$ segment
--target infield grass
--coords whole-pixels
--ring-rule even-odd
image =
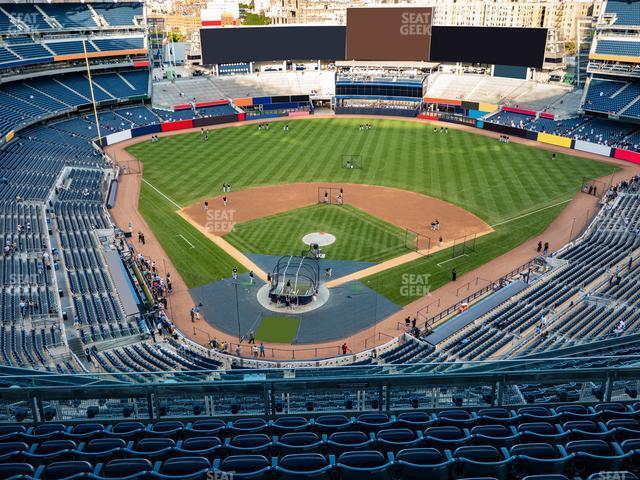
[[[290,316],[268,316],[262,318],[255,334],[256,340],[271,343],[292,343],[296,336],[300,322],[299,318]]]
[[[198,132],[162,138],[154,144],[148,141],[131,146],[127,149],[144,163],[144,179],[159,191],[144,184],[141,191],[140,210],[190,288],[228,277],[235,262],[177,215],[175,203],[184,206],[220,193],[222,183],[230,183],[235,190],[265,185],[299,182],[349,182],[395,187],[430,195],[455,204],[475,214],[491,225],[506,222],[496,228],[496,232],[478,239],[477,254],[462,258],[456,265],[459,275],[504,253],[544,230],[563,207],[557,203],[566,201],[576,195],[584,178],[597,178],[609,175],[617,167],[560,153],[553,160],[549,151],[514,143],[505,144],[481,135],[450,129],[448,134],[434,133],[431,125],[393,119],[372,121],[373,129],[363,132],[357,129],[362,120],[346,118],[295,120],[286,134],[276,121],[270,130],[259,131],[255,124],[211,131],[208,142]],[[447,264],[439,273],[431,263],[438,257],[433,256],[378,275],[378,291],[402,305],[416,298],[399,294],[403,272],[413,271],[431,274],[434,288],[447,281],[451,270]],[[364,161],[365,169],[344,169],[341,164],[342,154],[360,154]],[[510,221],[515,218],[538,209],[546,209],[535,214]]]
[[[374,217],[359,209],[349,205],[314,205],[254,220],[235,226],[232,232],[224,236],[230,243],[245,253],[260,253],[278,256],[289,255],[298,255],[308,248],[301,240],[304,235],[315,232],[325,232],[336,236],[336,242],[322,249],[328,259],[376,262],[382,261],[406,253],[404,230]]]

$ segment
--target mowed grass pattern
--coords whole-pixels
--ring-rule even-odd
[[[328,258],[334,260],[344,260],[378,262],[406,253],[404,233],[402,229],[376,218],[357,208],[347,205],[314,205],[251,221],[235,226],[233,231],[224,237],[241,251],[248,253],[258,253],[274,255],[299,255],[303,250],[309,248],[301,241],[304,235],[314,232],[325,232],[333,234],[336,238],[336,242],[322,249]]]
[[[584,178],[595,178],[609,175],[615,167],[559,153],[555,161],[547,151],[514,143],[504,144],[494,139],[471,133],[453,130],[446,134],[434,133],[430,125],[398,120],[373,120],[373,130],[360,132],[358,119],[333,118],[290,122],[291,130],[285,134],[276,121],[270,131],[259,131],[255,125],[238,126],[212,131],[207,142],[198,132],[163,138],[158,143],[144,142],[128,147],[130,152],[144,162],[144,178],[165,195],[184,206],[220,193],[222,183],[229,183],[237,190],[256,186],[296,182],[327,181],[361,183],[395,187],[430,195],[461,206],[493,225],[571,198],[579,189]],[[141,193],[140,209],[152,228],[157,233],[166,252],[172,259],[190,288],[227,277],[235,262],[217,248],[200,245],[194,250],[177,235],[197,238],[198,232],[176,216],[175,206],[151,188],[144,187]],[[534,214],[518,222],[523,228],[514,229],[514,237],[508,237],[512,223],[504,224],[510,244],[520,244],[552,220],[546,215]],[[342,154],[361,154],[364,161],[364,169],[343,169],[341,163]],[[538,222],[539,216],[547,222],[541,228]],[[494,256],[506,250],[493,250]],[[487,242],[496,234],[485,237]]]

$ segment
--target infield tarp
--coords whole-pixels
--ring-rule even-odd
[[[537,134],[537,139],[539,142],[559,146],[569,148],[571,148],[573,140],[570,138],[541,132]]]
[[[112,145],[132,138],[132,135],[131,130],[124,130],[124,131],[113,133],[107,136],[106,139],[107,145]]]
[[[278,26],[259,26],[204,28],[200,30],[203,65],[210,65],[228,63],[242,63],[254,61],[299,60],[345,60],[346,27],[342,26],[322,25],[324,26],[276,25]]]
[[[576,150],[597,154],[607,156],[611,156],[611,147],[604,145],[597,144],[580,140],[575,140],[574,147],[572,147]]]

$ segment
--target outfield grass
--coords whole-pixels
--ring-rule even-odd
[[[256,331],[255,336],[256,340],[271,343],[291,343],[295,338],[299,327],[300,321],[298,317],[284,316],[268,316],[262,318],[260,323]]]
[[[396,120],[373,120],[373,130],[360,132],[358,119],[337,118],[295,121],[286,135],[278,128],[260,132],[254,125],[215,130],[205,143],[198,132],[167,137],[154,144],[148,141],[131,146],[128,150],[144,163],[144,178],[164,194],[143,185],[139,208],[190,288],[228,277],[235,262],[208,241],[175,213],[177,207],[162,195],[184,206],[219,193],[223,183],[231,183],[235,190],[262,185],[314,181],[363,183],[401,188],[433,196],[458,205],[493,225],[545,207],[550,209],[499,226],[496,232],[479,239],[478,256],[464,257],[469,263],[458,266],[459,273],[505,252],[546,228],[561,209],[552,206],[569,199],[578,191],[584,178],[595,178],[609,175],[616,167],[563,154],[552,160],[550,152],[516,143],[503,144],[494,139],[472,133],[450,130],[448,134],[434,134],[430,125]],[[412,298],[393,293],[399,288],[393,276],[402,270],[430,271],[431,264],[425,259],[388,273],[389,286],[379,290],[402,305]],[[364,161],[365,169],[344,169],[341,165],[341,154],[361,154]],[[186,236],[195,249],[178,235]]]
[[[224,236],[229,242],[245,253],[259,253],[277,256],[299,254],[309,247],[302,242],[303,235],[314,232],[325,232],[333,234],[336,238],[336,242],[324,248],[323,252],[332,260],[344,260],[378,262],[406,253],[404,230],[374,217],[359,209],[349,205],[338,206],[334,205],[314,205],[254,220],[235,226],[232,232]]]

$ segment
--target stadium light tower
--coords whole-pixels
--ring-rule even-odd
[[[92,80],[89,61],[88,56],[86,45],[86,38],[83,36],[82,41],[87,72],[91,96],[91,100],[94,113],[95,120],[97,128],[98,138],[99,144],[103,143],[102,142],[101,130],[100,128],[99,119],[96,105]]]

